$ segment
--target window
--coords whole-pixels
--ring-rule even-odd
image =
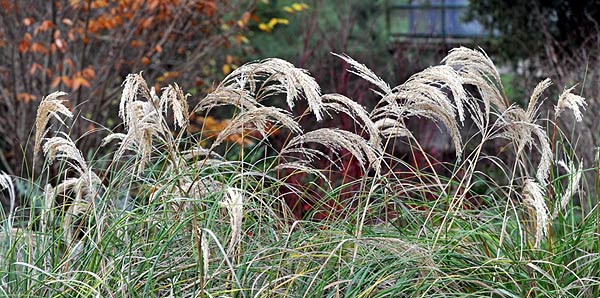
[[[481,37],[485,35],[485,29],[476,21],[468,22],[464,20],[467,11],[469,0],[405,0],[403,1],[388,1],[387,14],[388,29],[391,35],[396,37],[447,38],[466,38]]]

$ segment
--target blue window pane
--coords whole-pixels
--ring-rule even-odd
[[[411,0],[402,3],[394,2],[400,6],[389,13],[390,18],[390,29],[393,34],[398,34],[408,36],[421,36],[442,37],[446,36],[465,37],[483,36],[486,30],[477,21],[466,22],[464,19],[468,8],[469,0]]]
[[[442,10],[424,9],[413,9],[409,15],[409,32],[415,34],[422,34],[437,35],[441,34],[443,30],[442,23]]]
[[[445,26],[446,34],[450,35],[461,36],[474,36],[483,35],[484,29],[479,23],[474,21],[468,22],[464,21],[467,8],[449,9],[445,11]],[[460,0],[455,0],[456,3]]]

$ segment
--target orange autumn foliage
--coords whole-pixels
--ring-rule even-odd
[[[211,139],[215,139],[219,134],[222,131],[231,123],[231,119],[217,119],[211,116],[201,117],[195,115],[191,115],[190,120],[190,132],[195,133],[201,133],[204,138]],[[256,139],[261,138],[262,134],[273,136],[277,135],[280,132],[275,128],[269,125],[262,132],[253,127],[249,127],[242,133],[229,135],[226,139],[227,142],[234,143],[238,145],[244,145],[246,146],[254,144]]]
[[[70,101],[77,114],[101,123],[108,123],[118,115],[114,108],[123,79],[127,74],[143,71],[146,78],[163,86],[178,79],[189,85],[181,85],[186,91],[191,88],[203,93],[208,86],[197,82],[208,82],[220,79],[220,69],[203,67],[207,60],[221,55],[224,45],[229,45],[248,28],[227,25],[233,21],[244,18],[254,8],[252,1],[227,0],[65,0],[40,1],[0,0],[2,23],[11,26],[0,26],[0,56],[7,57],[0,66],[0,93],[6,96],[0,106],[4,116],[0,118],[0,168],[19,176],[24,160],[32,157],[30,151],[23,152],[21,144],[26,144],[37,106],[43,95],[59,90],[70,93]],[[96,138],[86,142],[87,148],[97,148],[103,136],[100,132]],[[74,138],[86,133],[85,129],[70,132]]]

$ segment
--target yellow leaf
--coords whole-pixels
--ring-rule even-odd
[[[243,35],[242,34],[238,34],[235,36],[235,40],[237,44],[246,43],[250,42],[249,41],[249,39]]]
[[[258,26],[260,30],[267,32],[271,32],[272,30],[273,29],[268,26],[268,25],[264,23],[260,23]]]
[[[274,26],[278,23],[278,19],[274,18],[273,18],[269,21],[268,26],[268,27],[272,28],[270,29],[274,28]]]
[[[293,3],[292,6],[293,9],[297,11],[302,11],[304,8],[301,4],[297,3]]]
[[[283,10],[286,12],[293,14],[295,13],[295,10],[288,6],[285,6],[284,8],[283,6]]]
[[[231,68],[229,64],[225,64],[222,66],[222,70],[225,75],[229,74],[231,72]]]
[[[278,24],[282,24],[287,25],[289,24],[289,21],[287,19],[281,18],[277,18],[279,19],[276,19]]]

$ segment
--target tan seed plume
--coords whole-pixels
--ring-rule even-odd
[[[539,247],[540,243],[544,240],[547,235],[547,230],[549,222],[549,214],[547,206],[544,199],[544,191],[540,184],[536,182],[532,179],[525,179],[523,186],[523,201],[526,206],[533,208],[535,215],[536,219],[535,232],[536,230],[535,238],[535,242],[534,247]]]
[[[72,112],[64,105],[65,97],[67,93],[58,91],[50,94],[41,100],[40,104],[37,111],[35,126],[34,160],[40,150],[42,140],[49,129],[46,128],[51,118],[53,118],[64,124],[64,122],[60,115],[61,115],[67,118],[72,118],[73,116]]]
[[[248,63],[235,70],[227,76],[221,84],[221,86],[227,86],[242,89],[248,89],[253,96],[259,101],[272,96],[281,94],[285,95],[287,104],[290,108],[294,107],[297,100],[304,98],[307,102],[317,121],[322,120],[322,104],[320,91],[320,87],[307,71],[296,67],[287,61],[275,58],[256,62]]]
[[[559,117],[564,110],[568,108],[572,110],[575,118],[577,122],[581,122],[583,119],[582,114],[580,108],[585,110],[586,103],[584,98],[578,95],[571,93],[576,86],[572,87],[564,90],[562,94],[560,95],[556,106],[555,107],[555,117]]]

